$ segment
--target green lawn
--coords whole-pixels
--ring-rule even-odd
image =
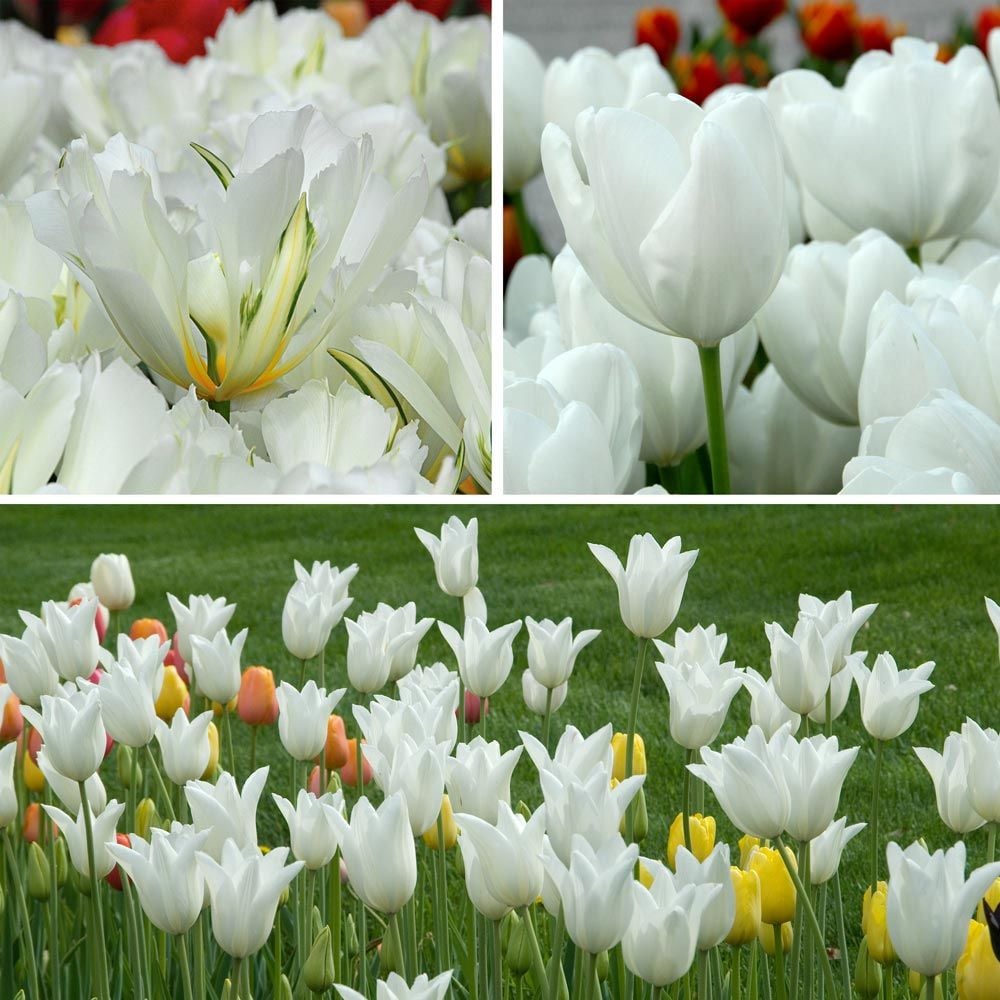
[[[925,697],[915,725],[885,758],[883,830],[906,843],[922,834],[932,846],[951,841],[936,815],[931,782],[910,749],[913,744],[937,746],[969,714],[986,725],[996,725],[1000,711],[998,641],[984,610],[983,595],[1000,595],[995,566],[998,517],[994,508],[954,506],[551,507],[502,506],[468,508],[480,518],[481,583],[494,625],[518,617],[573,617],[576,627],[600,627],[604,634],[583,653],[558,723],[572,721],[586,733],[610,720],[624,729],[634,653],[634,643],[619,621],[614,585],[586,548],[587,541],[601,541],[623,552],[632,533],[649,530],[662,540],[675,533],[700,551],[677,623],[685,627],[713,622],[728,633],[736,665],[768,669],[763,622],[776,620],[791,627],[800,590],[831,599],[849,587],[858,603],[879,602],[879,609],[859,639],[859,648],[891,651],[902,667],[934,658],[936,689]],[[291,559],[360,563],[352,615],[381,601],[397,604],[415,598],[420,613],[454,620],[454,602],[437,591],[430,559],[411,531],[414,524],[434,530],[455,507],[358,506],[258,507],[7,507],[0,512],[0,632],[20,631],[17,608],[33,608],[87,577],[92,557],[102,551],[125,551],[132,562],[138,593],[133,616],[158,616],[173,628],[165,594],[212,593],[238,603],[234,626],[250,626],[245,663],[266,663],[280,677],[296,681],[298,671],[281,644],[280,618],[283,599],[293,577]],[[651,766],[646,793],[652,825],[644,853],[657,855],[664,840],[668,819],[678,810],[682,752],[668,740],[666,694],[655,671],[647,668],[639,719]],[[869,808],[872,758],[854,696],[836,729],[844,744],[865,746],[844,788],[841,812],[863,821]],[[524,710],[519,689],[526,637],[518,638],[515,673],[497,701],[490,731],[508,747],[520,728],[539,726]],[[867,838],[864,834],[849,848],[844,870],[849,923],[866,877]],[[516,775],[515,794],[534,804],[539,799],[532,769],[525,756]],[[327,657],[337,684],[346,685],[343,661],[347,635],[340,627]],[[725,740],[746,731],[748,698],[740,694],[722,735]],[[449,660],[450,652],[435,629],[422,646],[421,661]],[[979,864],[985,852],[985,834],[970,837],[972,858]],[[273,836],[278,826],[268,798],[262,835]],[[276,757],[277,732],[261,743],[263,757]],[[284,760],[270,787],[285,792],[287,781]],[[734,842],[732,830],[720,815],[720,829]],[[241,727],[237,727],[238,750],[247,746]]]

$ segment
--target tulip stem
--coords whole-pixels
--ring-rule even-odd
[[[553,994],[549,991],[545,965],[541,953],[529,907],[525,906],[518,909],[519,915],[526,925],[531,954],[532,976],[537,997],[545,997],[549,1000],[554,1000]]]
[[[699,346],[708,430],[708,447],[712,473],[712,489],[714,494],[728,494],[730,490],[730,483],[726,434],[724,401],[721,372],[720,346],[716,345],[711,347]]]
[[[990,823],[988,827],[988,846],[987,844],[988,863],[993,863],[995,860],[997,832],[997,823]]]
[[[362,749],[362,741],[359,733],[356,742],[356,787],[359,798],[363,795],[363,769],[364,761]]]
[[[151,744],[147,744],[147,750],[152,770],[156,779],[159,791],[165,803],[165,807],[169,817],[172,821],[176,818],[171,799],[158,766],[151,748]]]
[[[181,967],[181,973],[185,1000],[194,1000],[194,995],[193,991],[186,935],[180,934],[176,938],[179,953],[178,960]]]
[[[928,1000],[935,1000],[935,984],[936,976],[934,975],[927,976],[925,981],[926,985],[924,994]]]
[[[404,954],[403,945],[403,935],[400,930],[400,924],[403,918],[403,911],[401,910],[390,917],[387,929],[395,961],[402,961],[404,966],[403,973],[408,982],[412,981],[413,975],[410,967],[409,956]]]
[[[547,972],[547,983],[548,995],[551,999],[556,997],[559,976],[562,965],[562,958],[565,936],[565,914],[561,904],[557,914],[554,929],[551,940],[551,954]]]
[[[103,912],[99,895],[99,883],[96,872],[96,864],[92,821],[89,802],[84,781],[78,781],[81,800],[81,809],[83,813],[88,856],[88,866],[91,894],[91,901],[94,921],[97,931],[95,945],[97,960],[98,983],[102,1000],[110,1000],[110,992],[108,978],[107,957],[103,921]]]
[[[144,975],[142,966],[140,942],[141,938],[141,913],[137,900],[133,894],[130,880],[124,870],[121,875],[122,888],[125,901],[125,908],[130,957],[133,966],[132,971],[133,987],[139,997],[144,995],[143,985],[144,981]]]
[[[633,773],[633,763],[635,736],[637,724],[642,677],[647,649],[649,642],[649,638],[639,638],[636,661],[634,671],[626,741],[626,751],[624,773],[626,781]],[[629,845],[633,842],[634,822],[634,803],[631,803],[626,813],[626,841]]]
[[[226,732],[226,740],[230,763],[230,772],[236,780],[237,777],[233,744],[230,713],[223,704],[222,709],[224,727]]]
[[[448,922],[447,856],[447,847],[445,840],[443,806],[437,818],[437,856],[432,856],[432,863],[436,869],[435,882],[438,888],[439,904],[436,908],[436,915],[440,922],[438,934],[440,939],[437,944],[439,972],[452,968],[450,953],[450,938]]]
[[[250,726],[250,773],[252,774],[256,769],[257,741],[257,726]]]
[[[682,804],[683,812],[682,821],[684,845],[689,852],[692,850],[692,843],[690,827],[690,794],[691,774],[689,767],[693,758],[693,750],[685,749],[685,763],[683,781],[683,797]]]
[[[871,877],[870,883],[873,894],[878,888],[879,832],[880,782],[882,765],[883,749],[883,741],[875,739],[875,756],[873,786],[872,816]]]
[[[906,253],[909,259],[918,267],[922,267],[922,252],[920,244],[916,244],[906,248]]]
[[[205,951],[205,926],[200,914],[194,926],[195,938],[195,960],[197,991],[199,1000],[205,1000],[207,985]],[[275,922],[280,927],[280,918]],[[280,961],[280,947],[277,953]]]
[[[776,995],[778,1000],[785,1000],[786,994],[783,944],[780,924],[772,924],[771,928],[773,936]]]
[[[710,1000],[712,993],[708,955],[707,951],[698,950],[697,957],[698,995],[700,1000]]]
[[[776,840],[782,860],[795,886],[797,894],[803,899],[804,911],[810,925],[812,935],[821,953],[823,970],[829,993],[834,996],[834,983],[832,969],[827,951],[823,946],[817,916],[795,865],[790,862],[788,850],[780,835]]]
[[[336,982],[340,982],[341,965],[341,900],[340,851],[339,846],[335,853],[329,868],[328,899],[327,917],[332,939],[334,962],[334,978]]]
[[[492,1000],[502,1000],[502,977],[501,954],[502,947],[501,938],[501,921],[492,921],[492,970],[493,974],[492,987]]]
[[[840,951],[840,959],[844,996],[848,998],[851,994],[850,963],[848,956],[845,921],[839,874],[839,870],[835,875],[836,907],[838,926],[838,940]]]
[[[50,833],[48,840],[50,879],[49,914],[50,920],[49,959],[51,974],[53,1000],[59,1000],[61,988],[62,964],[60,958],[60,937],[57,859],[55,851],[56,839],[55,823],[49,818],[47,822]],[[51,787],[47,782],[45,792],[45,801],[52,803]]]
[[[35,961],[35,948],[24,890],[11,844],[11,836],[6,834],[3,838],[5,852],[11,881],[14,886],[19,911],[18,915],[21,930],[23,958],[28,972],[29,996],[40,997],[41,993],[39,988],[37,967]]]
[[[549,751],[549,743],[550,727],[552,711],[553,688],[546,688],[546,697],[545,710],[543,718],[543,743],[547,754]]]
[[[459,702],[458,706],[459,738],[461,743],[468,743],[468,726],[466,716],[465,685],[459,669]],[[464,601],[463,597],[458,597],[458,631],[460,635],[464,635],[465,618]]]
[[[741,982],[742,966],[742,960],[741,949],[737,947],[730,948],[731,962],[730,982],[731,984],[729,993],[731,1000],[742,1000],[742,986]]]

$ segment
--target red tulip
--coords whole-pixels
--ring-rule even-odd
[[[720,8],[728,21],[750,36],[755,36],[774,20],[784,13],[787,7],[786,0],[718,0]]]
[[[466,724],[471,725],[475,725],[479,723],[483,713],[489,714],[489,699],[481,699],[471,691],[466,690],[464,701],[464,711]]]
[[[978,46],[986,53],[989,34],[995,28],[1000,27],[1000,6],[984,7],[977,16],[975,27]]]
[[[674,60],[674,75],[681,94],[687,99],[699,104],[703,103],[707,97],[728,82],[716,58],[709,51],[695,54],[684,53]]]
[[[116,864],[105,877],[106,881],[115,891],[122,892],[122,874],[120,866]],[[120,845],[130,848],[131,844],[129,836],[123,833],[116,833],[116,842]]]
[[[411,6],[418,10],[431,14],[440,19],[447,16],[453,5],[453,0],[410,0]],[[398,0],[365,0],[370,18],[385,14]]]
[[[857,14],[855,4],[849,0],[811,0],[799,9],[803,42],[810,53],[825,60],[836,61],[850,59],[855,53]]]
[[[680,36],[680,22],[678,14],[672,8],[666,7],[640,9],[636,14],[635,27],[636,45],[648,44],[654,49],[664,66],[670,61],[676,49]]]
[[[900,24],[891,24],[882,16],[876,15],[861,18],[858,23],[858,41],[861,51],[865,52],[877,50],[890,51],[893,39],[905,34],[905,27]]]

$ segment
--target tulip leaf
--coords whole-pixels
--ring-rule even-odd
[[[219,157],[206,148],[195,142],[190,142],[191,147],[205,160],[222,184],[224,189],[227,189],[234,178],[234,174],[230,167]]]
[[[390,385],[368,365],[358,357],[342,350],[331,348],[327,351],[345,370],[361,391],[387,409],[395,409],[397,413],[397,429],[406,425],[408,421],[402,401]]]

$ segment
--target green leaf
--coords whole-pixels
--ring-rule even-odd
[[[224,189],[227,189],[234,178],[234,174],[230,167],[219,157],[206,148],[195,142],[190,142],[191,147],[205,160],[222,184]]]

